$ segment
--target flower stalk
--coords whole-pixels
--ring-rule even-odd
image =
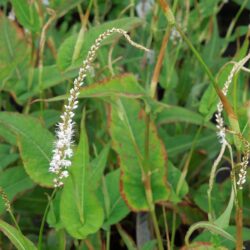
[[[64,108],[64,112],[61,116],[61,121],[58,125],[58,128],[56,132],[57,139],[55,143],[55,147],[53,151],[53,156],[50,165],[49,171],[57,175],[54,179],[54,186],[57,187],[63,186],[63,179],[69,176],[68,168],[71,166],[71,158],[73,154],[72,146],[73,142],[74,130],[74,120],[73,122],[74,113],[78,106],[78,97],[80,93],[80,89],[83,85],[87,74],[96,56],[96,54],[101,45],[101,42],[114,33],[118,33],[124,36],[129,43],[133,46],[144,51],[149,51],[146,48],[132,41],[129,35],[122,29],[113,28],[106,31],[99,36],[91,47],[79,71],[78,77],[74,80],[73,85],[70,91],[70,95]]]

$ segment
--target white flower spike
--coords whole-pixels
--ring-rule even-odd
[[[74,80],[73,85],[70,91],[70,97],[68,98],[68,102],[64,107],[64,111],[61,117],[61,121],[58,125],[56,132],[57,141],[55,143],[55,147],[53,151],[53,155],[52,159],[50,163],[49,172],[56,174],[56,176],[54,179],[54,186],[57,187],[63,186],[63,179],[69,176],[68,168],[71,166],[71,162],[70,158],[73,156],[73,152],[72,148],[74,132],[74,122],[72,118],[74,117],[74,112],[78,106],[78,101],[77,99],[80,93],[80,87],[83,85],[86,75],[90,69],[93,62],[95,58],[97,50],[98,50],[102,41],[114,33],[118,33],[124,36],[129,43],[136,48],[144,50],[148,52],[148,49],[132,41],[127,33],[123,29],[112,28],[103,33],[96,39],[94,43],[91,47],[88,53],[86,58],[83,62],[82,67],[80,68],[78,77]]]

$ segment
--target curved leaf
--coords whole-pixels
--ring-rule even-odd
[[[23,161],[24,167],[27,173],[33,181],[43,186],[52,187],[53,185],[53,175],[48,172],[49,164],[51,158],[53,147],[53,141],[54,139],[51,133],[40,124],[39,120],[32,118],[28,116],[15,113],[1,112],[0,115],[0,124],[3,124],[6,128],[14,133],[17,137],[19,150]]]
[[[196,223],[191,226],[188,231],[185,237],[185,241],[186,245],[189,245],[189,239],[193,232],[198,229],[203,228],[208,230],[213,233],[220,235],[225,238],[231,241],[236,242],[235,238],[230,234],[216,225],[210,222],[206,221],[202,221],[197,223]]]
[[[18,231],[17,229],[0,219],[0,229],[10,240],[15,247],[19,250],[35,250],[36,248],[32,242]]]
[[[0,188],[1,186],[7,195],[10,201],[18,194],[33,187],[34,185],[33,183],[27,175],[22,167],[13,167],[1,172],[0,181]],[[1,198],[0,201],[0,213],[4,211],[4,203]]]
[[[79,99],[80,98],[101,98],[113,96],[123,97],[125,96],[128,98],[139,98],[144,96],[145,95],[145,91],[143,89],[138,83],[135,76],[131,74],[125,74],[123,75],[117,76],[110,79],[107,79],[101,82],[96,83],[89,86],[84,86],[80,91]],[[55,101],[66,100],[68,97],[68,95],[64,95],[48,99],[45,101]]]
[[[225,211],[213,222],[221,228],[225,229],[229,226],[230,220],[231,215],[234,203],[235,196],[235,192],[233,188],[232,187],[230,199],[227,206],[225,210]]]

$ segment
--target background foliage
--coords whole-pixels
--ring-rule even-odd
[[[149,250],[158,248],[153,229],[155,215],[164,247],[189,249],[184,246],[184,239],[188,228],[196,223],[207,220],[208,209],[207,190],[211,167],[219,151],[220,146],[217,139],[214,118],[218,97],[202,66],[178,32],[170,26],[158,2],[151,1],[63,0],[40,1],[16,0],[0,0],[0,107],[0,183],[2,198],[0,202],[0,231],[0,245],[2,249],[53,249],[140,249]],[[206,63],[216,79],[218,85],[221,89],[233,66],[229,61],[239,61],[247,54],[249,47],[249,1],[193,0],[179,1],[169,1],[178,23]],[[132,39],[150,49],[149,53],[135,49],[118,35],[113,35],[103,43],[79,96],[80,102],[76,115],[74,156],[69,178],[62,190],[53,191],[53,176],[48,170],[52,154],[54,134],[67,94],[90,47],[100,34],[113,27],[128,31]],[[230,154],[226,152],[217,172],[212,195],[212,201],[215,217],[225,216],[214,227],[201,225],[209,230],[198,230],[191,236],[192,249],[235,249],[234,239],[237,231],[231,191],[230,171],[231,167]],[[249,119],[249,74],[243,72],[235,76],[227,98],[237,116],[240,129],[246,140],[250,140]],[[249,177],[243,191],[243,241],[250,241],[250,226]],[[6,209],[6,196],[11,203],[11,207],[19,226],[15,225]],[[238,149],[233,160],[238,163],[242,153]],[[231,147],[236,148],[235,141],[230,137]],[[156,64],[163,55],[162,67]],[[160,70],[159,77],[154,78],[156,69]],[[150,181],[150,189],[147,188],[147,177]]]

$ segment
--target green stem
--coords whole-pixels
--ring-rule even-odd
[[[174,248],[175,235],[176,229],[176,212],[174,209],[173,214],[172,223],[172,227],[171,242],[171,246],[170,250],[173,250]]]
[[[166,215],[165,207],[163,205],[162,207],[163,213],[163,217],[165,229],[167,244],[167,249],[171,250],[169,249],[171,249],[171,246],[169,236],[169,229],[167,220]]]
[[[55,195],[57,191],[57,189],[54,189],[50,197],[49,196],[49,200],[44,212],[44,213],[41,224],[39,232],[38,246],[38,250],[42,250],[42,246],[43,232],[45,223],[49,209],[52,201],[55,196]]]
[[[13,222],[15,226],[20,233],[22,233],[20,228],[16,220],[14,215],[11,210],[8,210],[8,211]]]
[[[155,208],[152,191],[151,186],[151,175],[149,165],[148,166],[149,160],[149,143],[150,137],[149,139],[150,125],[150,115],[147,111],[145,123],[146,123],[145,135],[144,154],[144,165],[143,163],[144,170],[144,174],[143,178],[146,196],[150,212],[151,217],[153,222],[154,229],[157,239],[158,246],[159,250],[164,250],[163,244],[159,227],[157,219],[155,212]]]
[[[130,17],[134,17],[134,13],[135,1],[134,0],[130,0],[130,6],[131,4],[130,13]]]
[[[109,228],[106,233],[106,250],[109,250],[110,248],[110,234],[111,236],[110,232],[110,228]]]
[[[242,190],[238,190],[237,195],[237,200],[238,200],[236,208],[236,250],[242,250],[243,248],[243,239],[242,235],[243,223],[243,195]]]

